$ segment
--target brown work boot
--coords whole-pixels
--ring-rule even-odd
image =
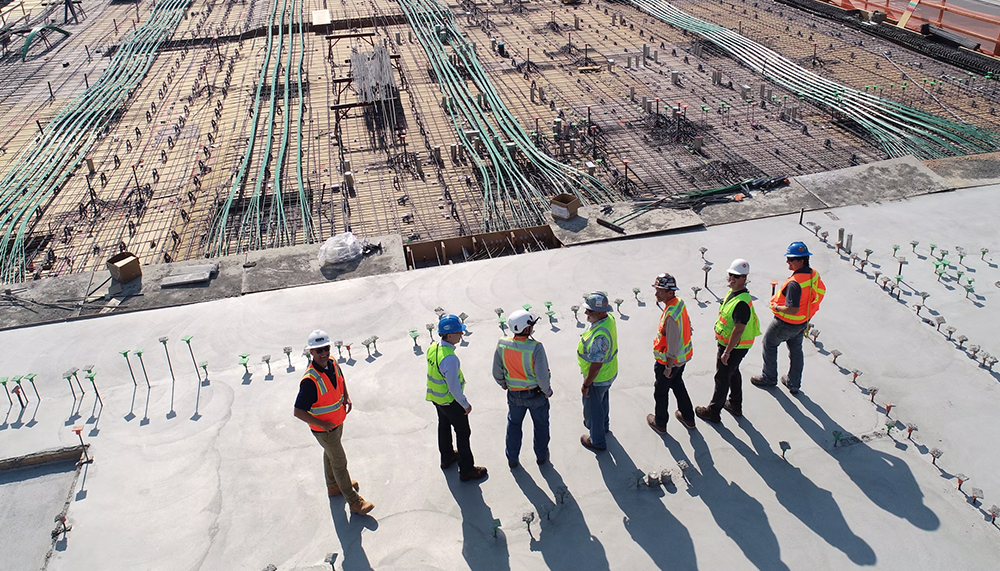
[[[699,406],[695,408],[695,414],[699,417],[706,421],[713,423],[721,423],[721,417],[717,413],[713,414],[707,407]]]
[[[727,399],[724,405],[724,409],[731,413],[733,416],[738,418],[743,416],[742,412],[741,407],[737,408],[732,405],[730,400]]]
[[[365,500],[359,495],[357,499],[354,503],[350,504],[350,510],[352,513],[362,515],[367,514],[373,510],[374,504]]]
[[[455,450],[450,457],[446,460],[442,461],[441,466],[442,469],[446,469],[459,460],[459,454],[457,450]]]
[[[464,482],[467,481],[478,480],[483,478],[487,476],[487,469],[484,467],[474,466],[471,470],[460,474],[460,480]]]
[[[655,431],[660,434],[666,434],[666,425],[661,426],[656,423],[654,414],[648,414],[646,418],[647,424]]]
[[[329,497],[334,497],[340,495],[342,492],[339,486],[333,485],[335,486],[328,486],[328,493]],[[351,485],[356,491],[359,490],[359,483],[352,479],[351,481]]]
[[[675,417],[685,426],[689,429],[696,429],[696,425],[693,420],[689,423],[683,416],[680,410],[676,410],[675,413]]]

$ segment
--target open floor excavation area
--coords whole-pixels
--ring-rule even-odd
[[[1000,348],[993,332],[1000,283],[997,185],[856,206],[767,218],[660,236],[614,241],[259,293],[181,306],[0,331],[3,376],[13,399],[0,426],[0,450],[24,466],[34,453],[64,458],[67,449],[84,463],[0,471],[0,516],[6,560],[16,554],[17,569],[516,569],[704,569],[989,568],[1000,555],[999,530],[992,522],[1000,489],[1000,458],[989,444],[1000,438],[994,412],[1000,392],[1000,372],[993,364]],[[790,240],[804,240],[828,290],[807,341],[801,393],[757,388],[748,381],[761,370],[760,337],[743,362],[743,416],[686,428],[672,416],[662,437],[645,424],[653,405],[652,341],[660,314],[651,285],[658,273],[671,272],[690,313],[694,354],[683,375],[694,405],[708,404],[715,370],[714,326],[730,261],[741,256],[751,264],[749,288],[765,328],[770,284],[789,275],[783,256]],[[504,451],[507,399],[490,375],[496,341],[511,331],[499,325],[524,304],[541,317],[533,337],[546,348],[552,377],[550,462],[536,466],[527,424],[518,468],[509,469]],[[291,411],[307,361],[301,351],[311,330],[327,330],[354,404],[342,431],[351,474],[374,509],[369,515],[350,515],[342,497],[327,498],[320,446]],[[425,401],[427,353],[439,335],[429,330],[441,311],[464,316],[468,332],[456,350],[467,382],[474,461],[489,470],[488,479],[462,483],[455,468],[440,470],[434,405]],[[608,292],[617,324],[619,374],[610,391],[608,451],[596,453],[584,449],[577,344],[585,325],[581,296],[596,289]],[[839,227],[853,243],[851,256],[835,245]],[[782,374],[789,363],[783,347],[777,355]]]
[[[0,428],[0,568],[15,570],[625,569],[979,569],[1000,561],[1000,457],[989,444],[999,440],[1000,344],[994,333],[1000,289],[1000,58],[1000,7],[992,0],[653,0],[599,1],[347,0],[0,0],[0,382],[8,402]],[[797,331],[777,352],[777,379],[767,379],[764,347],[777,333],[756,337],[731,380],[717,372],[750,342],[727,291],[744,276],[762,331]],[[654,364],[687,338],[693,350],[664,412]],[[527,322],[526,310],[537,318],[531,338],[544,346],[553,392],[546,400],[528,341],[507,340]],[[549,427],[527,420],[519,455],[510,453],[509,421],[526,401],[546,411]],[[823,281],[795,274],[801,251]],[[804,352],[801,388],[791,367],[799,341]],[[460,453],[443,440],[442,421],[454,424]],[[602,417],[601,395],[608,394],[606,433],[584,416]],[[789,280],[812,302],[797,311]],[[586,362],[614,354],[616,364],[589,369]],[[543,453],[532,445],[537,431],[552,437]],[[732,382],[729,398],[713,399],[720,382]],[[338,367],[318,373],[326,354]],[[471,427],[471,458],[461,437]]]

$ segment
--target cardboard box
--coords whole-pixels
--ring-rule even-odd
[[[550,201],[552,214],[554,218],[565,220],[570,220],[576,216],[581,203],[579,198],[570,194],[560,194],[552,197]]]
[[[127,283],[142,275],[140,262],[134,254],[126,251],[118,254],[110,258],[107,262],[107,266],[113,279],[121,283]]]

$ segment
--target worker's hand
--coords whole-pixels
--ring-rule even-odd
[[[465,414],[467,415],[471,414],[472,410],[472,406],[470,402],[469,406],[464,409],[465,410]]]
[[[325,432],[330,432],[336,429],[336,425],[330,421],[320,420],[318,423],[319,426],[324,429]]]
[[[547,399],[552,397],[553,393],[553,391],[551,388],[549,392],[546,396],[545,394],[545,396]]]
[[[584,398],[588,397],[590,385],[586,384],[582,385],[582,394]]]
[[[666,369],[665,373],[666,373],[665,377],[668,379],[672,379],[675,369],[674,365],[669,365]]]
[[[730,353],[728,352],[723,352],[723,353],[720,358],[720,362],[721,361],[723,365],[728,366],[728,364]]]
[[[352,409],[352,402],[349,396],[345,394],[344,400],[344,404],[346,408],[345,414],[351,413]]]

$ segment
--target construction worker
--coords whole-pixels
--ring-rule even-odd
[[[742,417],[742,379],[739,369],[739,365],[752,345],[756,336],[760,335],[759,321],[753,307],[751,296],[746,288],[750,267],[745,259],[735,259],[726,273],[730,289],[720,307],[715,329],[716,339],[718,344],[714,393],[708,407],[696,407],[695,412],[697,416],[709,422],[717,423],[721,421],[720,411],[724,408],[736,417]]]
[[[696,428],[693,406],[682,377],[685,366],[692,356],[691,326],[685,304],[675,293],[678,289],[675,278],[666,272],[656,277],[653,284],[657,303],[664,306],[653,345],[654,363],[654,390],[655,412],[647,415],[646,420],[650,427],[657,432],[662,434],[666,433],[666,424],[669,418],[668,410],[669,394],[672,389],[677,402],[676,418],[689,429]]]
[[[341,369],[335,361],[330,358],[330,336],[322,330],[315,330],[308,337],[307,348],[311,356],[311,360],[301,381],[294,407],[294,416],[307,423],[324,450],[324,472],[329,496],[334,497],[342,494],[354,514],[368,514],[375,506],[361,497],[357,492],[359,484],[351,478],[347,468],[347,458],[342,444],[343,424],[347,414],[352,410],[352,404]]]
[[[441,318],[438,325],[439,343],[432,343],[427,352],[427,383],[426,400],[434,403],[438,419],[438,441],[442,469],[447,469],[457,460],[459,464],[459,476],[462,481],[478,480],[487,476],[487,468],[475,466],[470,444],[471,430],[468,417],[473,410],[464,393],[465,379],[460,367],[460,362],[455,353],[455,345],[462,340],[466,327],[457,316],[449,314]],[[457,441],[457,451],[452,446],[452,428]]]
[[[547,357],[542,345],[530,337],[539,318],[525,310],[517,310],[508,317],[508,324],[514,336],[500,339],[493,359],[493,377],[500,386],[507,390],[508,409],[505,452],[510,468],[516,468],[519,464],[519,454],[522,442],[522,426],[525,415],[530,410],[533,426],[533,446],[537,465],[543,465],[549,458],[549,399],[552,395]]]
[[[581,436],[581,444],[594,451],[606,450],[606,433],[610,431],[609,422],[609,390],[617,375],[617,336],[615,319],[609,314],[611,307],[605,292],[595,292],[588,295],[585,302],[585,315],[591,326],[581,336],[578,346],[578,361],[581,372],[584,377],[582,387],[584,422],[590,433]]]
[[[785,343],[789,351],[790,366],[788,374],[781,377],[781,381],[793,395],[800,391],[804,359],[802,346],[810,321],[818,310],[825,293],[825,285],[817,272],[810,268],[809,261],[811,254],[804,242],[796,241],[789,245],[786,252],[786,261],[792,273],[770,299],[770,307],[774,317],[763,338],[763,367],[760,375],[751,377],[751,381],[755,386],[767,388],[777,385],[777,350],[780,343]]]

